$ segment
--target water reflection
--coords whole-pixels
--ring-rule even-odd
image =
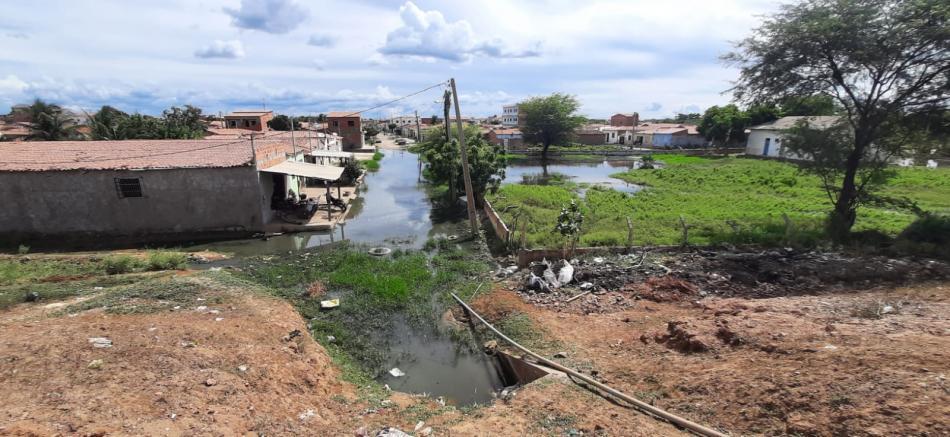
[[[640,168],[642,161],[606,161],[593,163],[573,162],[556,162],[526,161],[509,163],[503,183],[547,184],[567,176],[571,182],[587,185],[599,185],[611,188],[626,193],[634,193],[642,189],[642,186],[628,183],[622,180],[610,177],[613,174]]]

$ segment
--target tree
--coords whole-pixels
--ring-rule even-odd
[[[160,139],[164,138],[165,129],[162,120],[151,116],[139,114],[131,114],[121,122],[117,139]]]
[[[680,123],[695,123],[699,122],[703,115],[699,113],[677,113],[674,118],[675,122]]]
[[[163,111],[162,121],[164,130],[163,137],[170,139],[189,139],[200,138],[204,136],[206,126],[202,120],[202,109],[187,104],[184,108],[172,107]]]
[[[834,100],[831,96],[818,94],[819,95],[801,96],[790,96],[782,100],[779,104],[783,116],[828,116],[837,114],[839,110]]]
[[[378,127],[374,124],[368,124],[364,129],[364,137],[368,140],[374,137],[380,133],[380,131]]]
[[[269,121],[268,120],[268,125],[271,129],[279,131],[291,131],[291,119],[288,115],[279,114]],[[298,130],[301,128],[299,119],[293,119],[293,129]]]
[[[549,96],[531,98],[521,103],[518,109],[522,112],[523,126],[521,130],[525,142],[542,144],[542,159],[546,159],[550,145],[566,145],[573,137],[575,130],[583,125],[585,118],[576,114],[580,104],[574,96],[558,93]]]
[[[890,134],[899,134],[899,130],[886,128],[895,118],[908,116],[935,105],[945,105],[950,95],[950,52],[947,48],[950,35],[950,6],[943,0],[805,0],[796,4],[785,5],[754,31],[753,35],[738,43],[735,51],[723,57],[726,61],[740,68],[740,76],[732,91],[737,100],[746,102],[775,101],[788,97],[820,94],[832,96],[842,108],[844,120],[852,132],[846,143],[839,144],[832,138],[827,146],[841,146],[840,160],[825,164],[838,168],[834,208],[827,221],[830,237],[840,241],[848,236],[862,198],[858,177],[870,154],[869,149]]]
[[[52,104],[36,99],[27,110],[30,116],[30,124],[31,134],[29,138],[33,139],[51,141],[75,139],[80,136],[77,127],[71,118],[64,112],[60,106]]]
[[[562,208],[557,220],[554,231],[559,233],[563,236],[570,238],[571,248],[569,258],[573,258],[584,217],[578,204],[572,199],[569,205]]]
[[[746,113],[733,104],[722,106],[713,106],[707,109],[704,114],[697,129],[708,140],[724,147],[731,143],[740,141],[744,139],[744,130],[748,123],[748,117]]]
[[[94,114],[88,117],[91,128],[91,135],[93,140],[117,140],[126,139],[123,128],[129,115],[111,106],[104,105]]]
[[[440,121],[439,117],[437,115],[433,114],[431,117],[431,124],[434,125],[439,123]]]
[[[390,132],[392,132],[396,129],[397,125],[398,124],[393,123],[389,123],[387,126]]]
[[[447,140],[445,129],[430,129],[424,141],[413,148],[426,164],[425,177],[429,182],[439,185],[447,185],[449,189],[448,194],[454,198],[464,195],[463,176],[456,127],[451,125],[450,132],[451,138]],[[496,191],[505,175],[506,163],[501,149],[485,140],[481,135],[477,126],[467,126],[462,129],[465,136],[471,180],[477,203],[481,204],[485,193]]]
[[[327,115],[322,113],[316,117],[317,122],[323,123],[327,121]]]

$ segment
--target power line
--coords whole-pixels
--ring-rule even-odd
[[[405,99],[422,93],[441,86],[446,86],[448,83],[448,81],[444,81],[412,93],[384,103],[362,110],[354,112],[344,115],[344,117],[348,117],[360,114],[369,111],[380,108]]]

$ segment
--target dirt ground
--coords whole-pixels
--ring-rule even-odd
[[[511,280],[476,302],[476,310],[497,321],[516,313],[527,314],[563,351],[565,365],[579,369],[624,392],[695,421],[732,434],[799,435],[947,435],[950,431],[950,383],[945,380],[950,371],[950,283],[939,281],[907,286],[862,287],[862,291],[840,288],[816,294],[754,299],[697,295],[703,288],[673,274],[621,285],[618,291],[589,294],[568,303],[536,298],[534,294],[517,295],[521,285]],[[603,400],[591,405],[607,405]]]

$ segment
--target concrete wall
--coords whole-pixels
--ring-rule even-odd
[[[182,239],[213,238],[212,234],[239,235],[263,230],[260,181],[255,167],[241,167],[133,171],[121,170],[22,172],[0,172],[0,231],[0,242],[56,238],[78,240],[111,237],[128,242]],[[118,195],[114,178],[141,178],[143,198],[122,198]]]

